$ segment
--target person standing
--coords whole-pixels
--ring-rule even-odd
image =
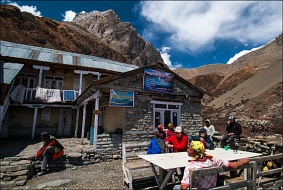
[[[31,160],[35,160],[39,159],[42,160],[41,171],[42,172],[38,173],[38,176],[43,175],[46,173],[48,160],[52,160],[51,159],[55,160],[62,156],[64,153],[64,148],[55,137],[48,134],[48,132],[42,132],[41,134],[41,138],[43,141],[43,147],[39,150],[35,156],[31,157]]]
[[[213,140],[213,138],[212,138],[215,132],[215,130],[214,126],[210,124],[210,120],[208,118],[207,120],[206,118],[205,123],[204,129],[206,129],[206,134],[207,132],[208,138],[209,136],[212,142]]]
[[[249,160],[245,158],[242,159],[237,162],[231,162],[215,157],[213,157],[205,153],[203,144],[199,141],[192,141],[192,142],[188,144],[187,152],[190,159],[187,165],[184,170],[184,174],[181,183],[181,185],[175,185],[173,189],[174,190],[185,190],[190,189],[190,170],[195,169],[212,167],[216,166],[220,166],[228,168],[236,169],[241,166],[245,164],[249,163]],[[216,187],[217,178],[217,174],[213,174],[211,175],[207,175],[198,177],[196,180],[196,185],[197,189],[207,189],[211,188]]]
[[[235,143],[234,139],[239,137],[242,132],[242,128],[240,124],[237,122],[236,121],[234,116],[229,116],[229,120],[228,120],[226,128],[227,134],[224,135],[221,140],[221,147],[224,148],[222,147],[226,146],[226,140],[230,139],[229,140],[230,144],[230,148],[234,150],[235,150]]]
[[[177,126],[175,130],[175,134],[171,136],[170,137],[165,139],[165,141],[166,147],[174,149],[173,150],[173,152],[185,152],[187,148],[188,138],[183,134],[182,129],[180,126]]]

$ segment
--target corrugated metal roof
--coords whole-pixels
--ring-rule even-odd
[[[14,63],[4,62],[0,62],[0,83],[8,84],[12,83],[11,82],[18,73],[22,68],[24,65],[25,64]]]
[[[80,54],[50,49],[39,47],[31,46],[4,41],[0,40],[1,46],[1,55],[11,57],[41,61],[45,62],[58,63],[69,65],[73,65],[97,68],[120,72],[126,72],[135,69],[140,68],[137,66],[131,65],[102,58]]]

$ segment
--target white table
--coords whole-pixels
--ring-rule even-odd
[[[181,168],[186,166],[190,157],[188,156],[187,152],[179,152],[177,153],[153,154],[147,155],[139,155],[139,157],[149,162],[150,162],[155,178],[160,189],[163,189],[169,180],[176,168]],[[233,161],[238,160],[242,158],[246,158],[258,156],[262,155],[259,153],[255,153],[243,151],[238,151],[237,155],[231,150],[226,151],[222,148],[217,148],[214,150],[207,150],[206,152],[212,156],[215,157],[221,158],[229,161]],[[158,166],[159,168],[159,179],[156,171],[154,165]],[[167,173],[165,172],[168,172],[164,178],[163,174]]]

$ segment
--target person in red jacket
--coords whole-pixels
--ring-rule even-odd
[[[48,132],[42,132],[41,134],[41,138],[43,141],[43,147],[39,150],[35,156],[31,157],[32,160],[36,160],[38,159],[42,160],[41,171],[42,172],[38,173],[38,176],[43,175],[46,173],[47,165],[49,159],[57,160],[55,159],[57,159],[64,154],[64,147],[57,141],[55,137],[48,134]]]
[[[187,136],[183,134],[182,129],[180,126],[177,126],[175,129],[175,134],[171,136],[168,138],[166,138],[165,143],[168,148],[172,148],[173,150],[173,152],[186,152],[187,148],[188,138]]]

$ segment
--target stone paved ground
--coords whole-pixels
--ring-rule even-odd
[[[36,139],[32,141],[28,139],[2,139],[0,150],[1,154],[1,157],[10,157],[17,156],[23,158],[27,158],[36,154],[36,153],[42,146],[42,142],[40,139]],[[85,138],[84,139],[84,143],[82,146],[80,138],[58,138],[59,141],[64,147],[65,154],[73,154],[80,153],[84,150],[86,150],[93,149],[93,145],[90,145],[90,141]]]
[[[7,188],[16,190],[25,189],[129,189],[123,183],[121,158],[117,160],[113,160],[109,162],[102,162],[89,165],[76,166],[72,168],[66,168],[65,170],[57,171],[51,171],[44,175],[35,177],[27,181],[27,182],[24,186],[20,186],[16,188]],[[1,159],[4,157],[21,157],[23,160],[35,154],[42,146],[42,143],[39,138],[33,141],[22,139],[10,139],[8,140],[2,139],[0,150],[0,155]],[[58,139],[65,146],[65,154],[79,155],[84,150],[88,150],[93,148],[93,145],[88,144],[90,140],[84,139],[84,145],[81,145],[81,139],[73,138]],[[154,178],[150,177],[133,183],[135,189],[158,189]],[[140,174],[142,175],[149,175],[148,174]]]

